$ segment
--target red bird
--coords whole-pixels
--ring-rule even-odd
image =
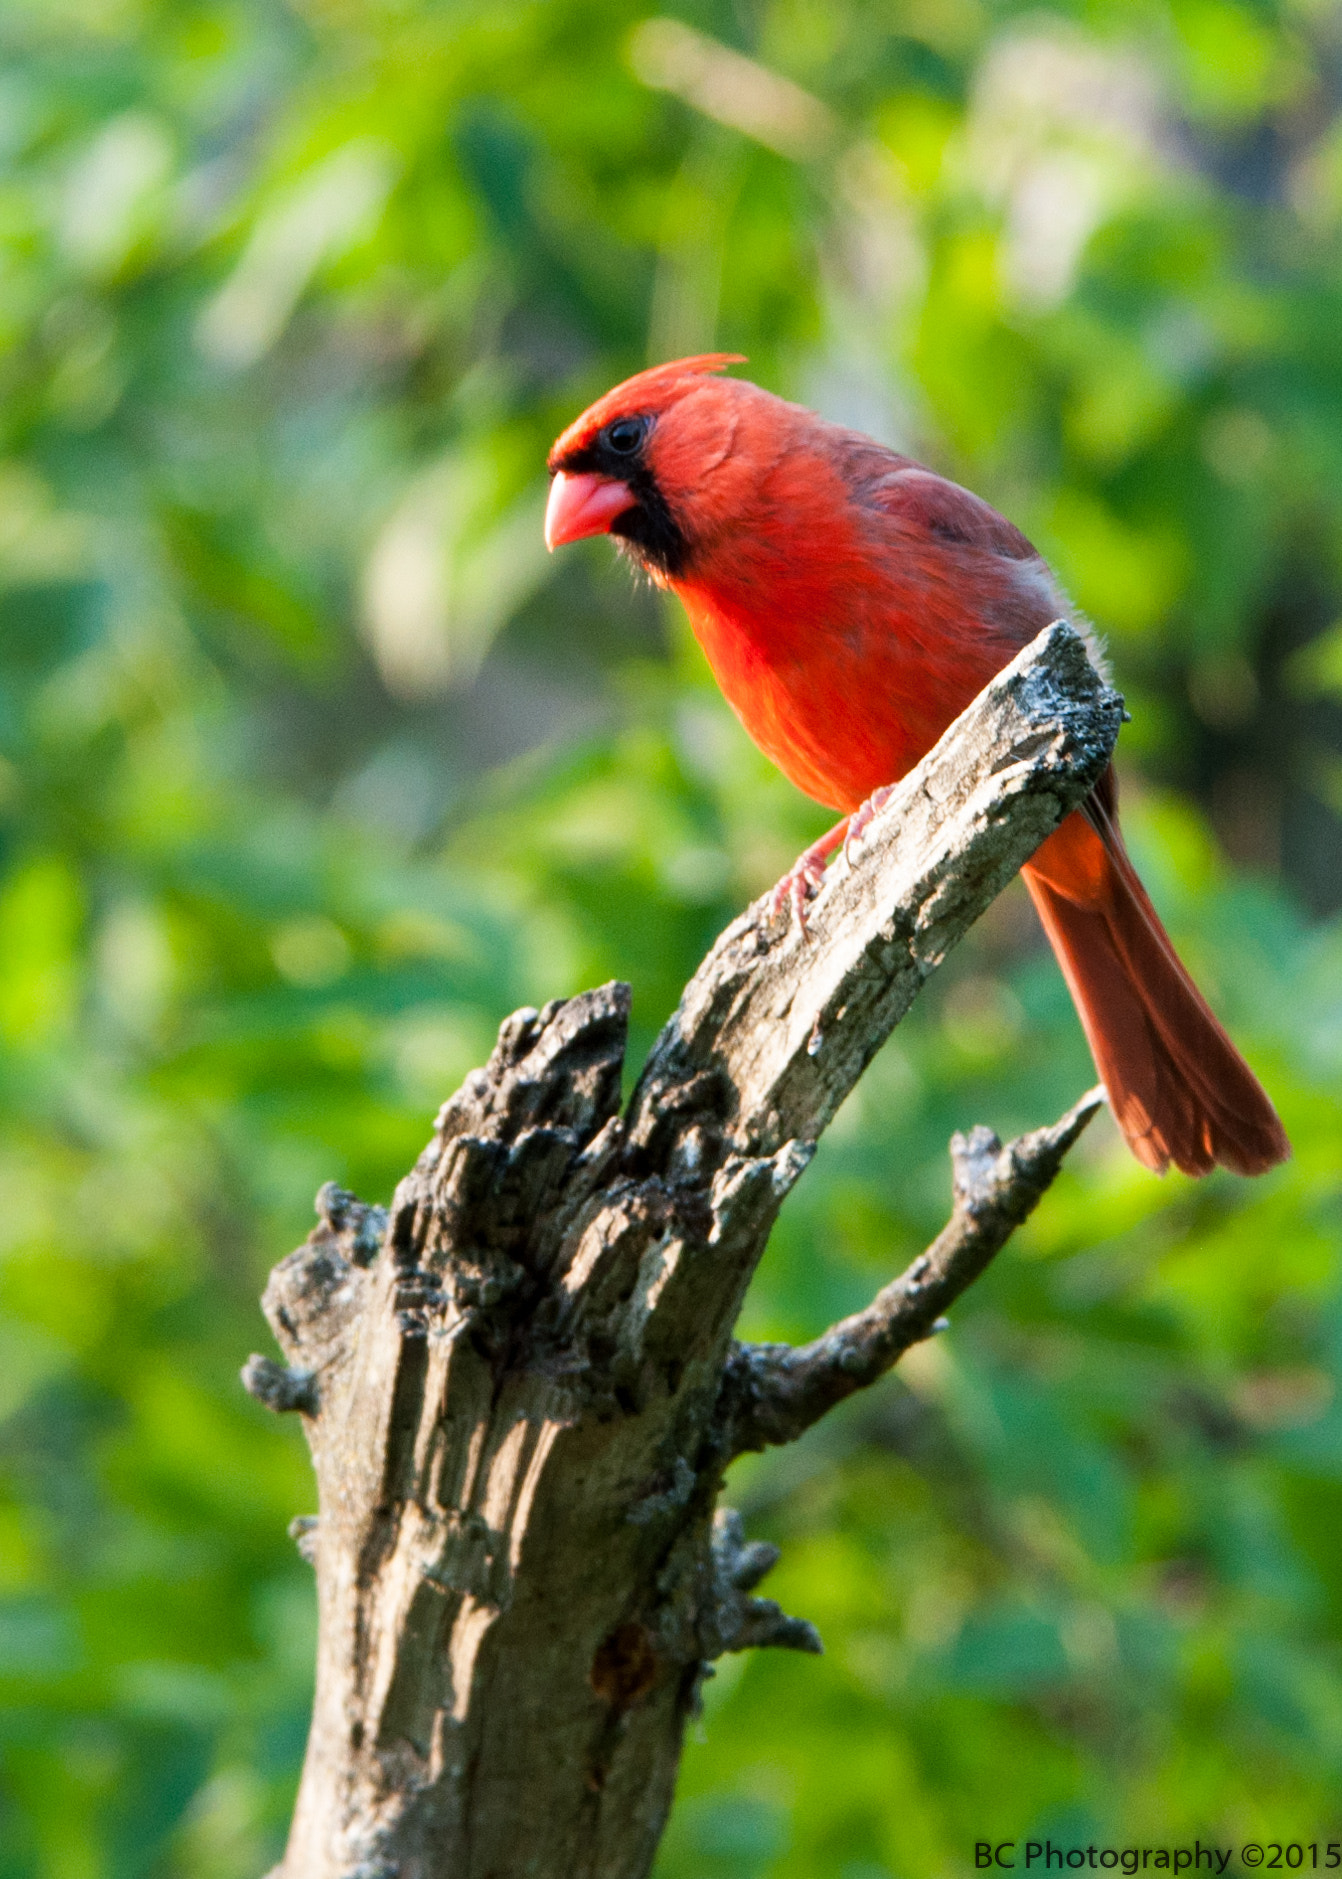
[[[652,368],[615,387],[566,430],[553,447],[546,538],[549,548],[602,532],[614,535],[656,582],[679,595],[722,690],[756,743],[798,787],[845,818],[800,859],[787,881],[799,906],[862,805],[909,771],[993,676],[1046,625],[1072,611],[1050,570],[1025,537],[977,496],[867,438],[742,381],[713,376],[739,355],[706,355]],[[1290,1155],[1276,1111],[1181,965],[1126,853],[1118,827],[1116,781],[1110,768],[1083,808],[1070,814],[1023,868],[1026,884],[1067,980],[1118,1124],[1139,1161],[1162,1173],[1170,1163],[1199,1176],[1217,1164],[1256,1175]]]

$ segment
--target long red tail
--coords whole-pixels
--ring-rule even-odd
[[[1258,1174],[1290,1156],[1289,1142],[1270,1100],[1218,1022],[1178,958],[1123,846],[1116,815],[1116,787],[1110,770],[1084,809],[1070,815],[1023,869],[1029,892],[1066,978],[1118,1124],[1138,1160],[1160,1173],[1172,1163],[1190,1175],[1206,1174],[1218,1162],[1243,1175]]]

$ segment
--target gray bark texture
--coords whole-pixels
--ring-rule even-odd
[[[1108,762],[1123,710],[1070,627],[1054,624],[1002,672],[883,806],[853,859],[832,864],[802,930],[760,901],[730,926],[700,967],[620,1110],[629,988],[617,983],[507,1019],[491,1059],[440,1110],[431,1141],[384,1210],[327,1185],[310,1240],[273,1270],[263,1306],[288,1363],[251,1358],[243,1382],[268,1407],[302,1415],[319,1485],[319,1515],[292,1528],[318,1579],[319,1645],[314,1716],[288,1849],[274,1879],[635,1879],[650,1872],[672,1795],[682,1736],[707,1665],[722,1652],[767,1645],[819,1651],[814,1628],[753,1593],[777,1555],[716,1504],[726,1466],[741,1450],[789,1441],[927,1334],[1035,1204],[1101,1097],[1095,1092],[1059,1123],[1004,1148],[983,1128],[955,1140],[954,1213],[934,1245],[867,1308],[804,1348],[735,1344],[732,1326],[776,1215],[825,1127],[930,973],[1047,834],[1084,799]]]

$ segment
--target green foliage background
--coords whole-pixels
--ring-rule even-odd
[[[1121,758],[1132,846],[1181,947],[1280,1102],[1297,1156],[1262,1182],[1152,1180],[1098,1123],[1043,1208],[936,1344],[793,1451],[740,1466],[731,1496],[785,1553],[769,1589],[823,1631],[823,1661],[762,1654],[723,1664],[687,1758],[660,1879],[882,1879],[966,1872],[975,1840],[1342,1840],[1342,1289],[1342,18],[1330,0],[1094,0],[1022,8],[983,0],[701,0],[669,27],[612,0],[10,0],[0,21],[0,1162],[0,1879],[244,1879],[278,1856],[306,1730],[312,1589],[284,1526],[313,1499],[301,1438],[243,1397],[236,1368],[266,1337],[254,1303],[269,1264],[305,1234],[322,1180],[384,1199],[506,1011],[618,975],[632,980],[641,1052],[710,938],[823,824],[746,744],[677,619],[592,543],[549,564],[537,546],[546,444],[592,395],[649,360],[719,344],[747,353],[758,380],[899,443],[993,498],[1035,537],[1107,636],[1133,712]],[[786,1211],[747,1309],[749,1333],[801,1338],[862,1301],[941,1223],[950,1130],[987,1120],[1004,1133],[1053,1118],[1093,1077],[1060,980],[1015,890],[994,909],[873,1068]]]

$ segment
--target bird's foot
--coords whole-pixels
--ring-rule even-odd
[[[792,915],[802,936],[806,934],[806,904],[819,890],[824,878],[826,862],[843,841],[850,822],[845,818],[806,850],[776,885],[769,898],[768,915],[770,922],[775,921],[786,906],[790,905]]]
[[[843,841],[843,856],[849,867],[855,866],[855,858],[860,852],[864,831],[890,798],[895,786],[891,784],[878,789],[849,817]]]

